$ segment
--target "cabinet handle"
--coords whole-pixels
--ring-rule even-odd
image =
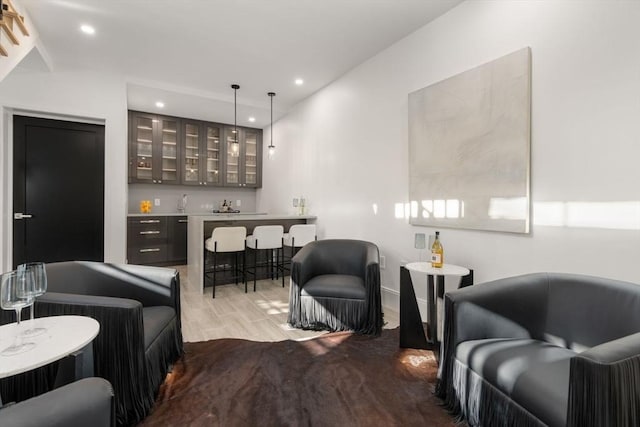
[[[183,221],[182,219],[177,221],[180,223],[188,223],[188,220],[184,219]]]
[[[139,252],[142,253],[159,252],[160,250],[160,248],[150,248],[148,249],[140,249]]]
[[[160,220],[140,220],[139,223],[142,224],[151,224],[160,223]]]
[[[145,235],[160,234],[160,231],[142,231],[138,233],[141,235]]]

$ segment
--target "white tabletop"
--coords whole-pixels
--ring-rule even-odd
[[[81,316],[50,316],[21,322],[19,331],[23,331],[32,327],[45,327],[48,331],[36,337],[22,338],[26,342],[35,342],[36,347],[26,352],[11,356],[0,356],[0,378],[11,376],[37,368],[63,358],[89,344],[98,334],[100,327],[99,323],[93,318]],[[17,329],[17,323],[0,326],[0,350],[10,346],[14,341]]]
[[[439,268],[432,267],[431,262],[413,262],[405,265],[405,269],[406,268],[411,271],[428,275],[449,276],[465,276],[469,274],[470,270],[464,267],[451,264],[443,264],[443,266]]]

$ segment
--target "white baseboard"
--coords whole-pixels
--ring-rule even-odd
[[[383,308],[387,308],[399,313],[400,307],[400,298],[399,291],[397,290],[382,286],[381,287],[381,294],[382,304]],[[428,305],[426,299],[417,298],[418,305],[421,315],[422,319],[427,319],[427,309]]]

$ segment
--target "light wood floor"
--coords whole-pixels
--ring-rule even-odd
[[[205,294],[200,293],[197,287],[189,282],[186,266],[176,266],[180,273],[181,287],[182,328],[184,340],[188,342],[203,341],[221,338],[233,338],[260,341],[304,340],[327,333],[294,329],[287,324],[289,293],[289,277],[285,278],[285,288],[281,286],[281,281],[261,280],[257,282],[257,292],[253,292],[252,282],[249,283],[248,293],[244,294],[244,284],[216,286],[216,298],[212,299],[212,287],[205,288]],[[398,313],[388,309],[384,309],[385,328],[396,328],[399,323]]]

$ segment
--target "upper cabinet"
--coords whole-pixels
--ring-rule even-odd
[[[183,120],[182,133],[184,143],[183,146],[183,172],[182,183],[186,185],[220,185],[222,179],[220,155],[221,139],[221,134],[222,126],[216,124],[187,120]]]
[[[237,136],[233,126],[225,126],[225,185],[235,187],[244,187],[257,188],[261,186],[262,135],[262,131],[257,129],[247,128],[237,128]]]
[[[233,126],[195,120],[168,117],[130,111],[129,116],[130,155],[129,182],[136,183],[172,184],[207,186],[224,186],[257,188],[261,186],[262,160],[262,130],[258,129],[238,127],[237,144]]]
[[[180,150],[178,134],[179,120],[175,118],[165,117],[143,113],[130,112],[129,125],[130,139],[129,182],[165,184],[180,184],[179,162],[178,157]]]

